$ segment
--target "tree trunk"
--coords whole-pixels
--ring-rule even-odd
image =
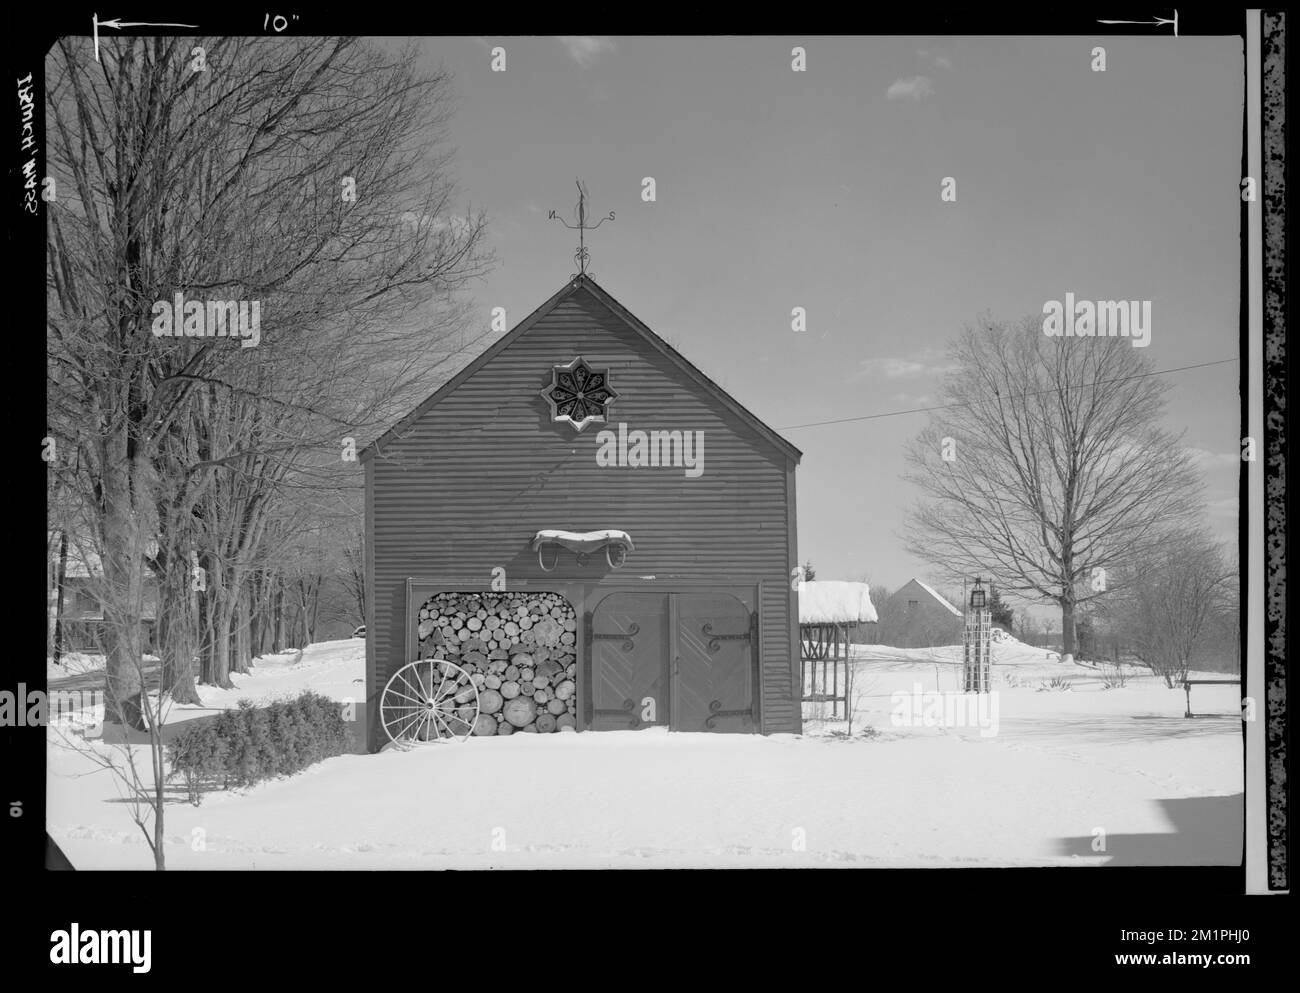
[[[144,728],[139,698],[142,688],[143,646],[142,642],[143,578],[144,567],[135,502],[139,494],[133,493],[140,481],[133,478],[133,460],[127,456],[127,439],[124,429],[112,438],[106,438],[102,449],[101,534],[103,581],[102,598],[106,638],[106,720],[139,730]]]
[[[205,639],[208,647],[204,657],[204,672],[202,682],[228,689],[234,686],[229,678],[230,612],[227,593],[222,586],[222,578],[212,569],[215,564],[210,555],[200,557],[200,567],[205,570],[207,590],[199,593],[199,602],[205,615],[206,624]]]
[[[260,570],[252,573],[249,580],[249,599],[250,603],[248,632],[250,663],[262,653],[261,639],[262,635],[262,626],[261,622],[262,614],[262,574]]]
[[[154,850],[156,871],[162,871],[166,870],[165,859],[165,841],[164,826],[165,806],[164,785],[160,774],[155,790],[154,814],[155,818],[155,841]]]
[[[190,576],[183,556],[173,551],[165,554],[162,568],[156,575],[158,587],[157,650],[161,660],[161,686],[171,697],[173,703],[201,704],[195,683],[195,664],[197,651],[194,612],[191,599]]]
[[[249,670],[249,615],[248,602],[249,592],[246,584],[241,583],[241,588],[236,598],[234,621],[235,625],[232,666],[232,671],[247,674]]]
[[[152,805],[153,823],[153,834],[152,847],[155,860],[155,871],[165,871],[165,754],[162,739],[161,716],[163,704],[161,693],[157,700],[158,713],[150,715],[150,741],[152,765],[154,777]]]
[[[211,684],[213,672],[212,653],[214,641],[211,620],[211,607],[210,602],[205,595],[199,595],[196,599],[197,628],[199,640],[200,674],[200,683]]]
[[[315,642],[320,599],[320,592],[324,577],[319,577],[315,582],[308,585],[309,595],[309,609],[305,611],[306,616],[305,623],[305,639],[303,648]]]
[[[214,683],[225,688],[232,688],[233,684],[229,677],[231,653],[231,633],[233,614],[228,598],[222,596],[214,611],[214,623],[215,633],[214,658],[215,664]]]
[[[1075,609],[1075,600],[1073,588],[1066,588],[1060,598],[1060,602],[1062,613],[1062,648],[1060,661],[1064,663],[1072,662],[1076,650],[1074,613]]]
[[[62,618],[64,603],[68,548],[67,530],[63,527],[60,531],[59,558],[55,580],[55,596],[53,624],[53,659],[56,664],[60,663],[63,650],[63,627]]]
[[[194,650],[193,639],[190,635],[190,618],[185,616],[186,604],[177,597],[175,591],[167,592],[160,590],[157,630],[158,652],[161,659],[162,686],[174,703],[201,703],[194,682]]]
[[[271,597],[271,610],[273,625],[273,630],[271,652],[276,655],[284,649],[284,600],[283,577],[277,574],[274,580],[273,591]]]

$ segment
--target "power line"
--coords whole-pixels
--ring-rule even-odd
[[[776,430],[781,431],[883,418],[902,415],[971,406],[971,403],[963,402],[901,410],[781,427]],[[1239,357],[1161,370],[1156,370],[1113,379],[1096,381],[1083,385],[1087,387],[1130,380],[1238,362]],[[1058,388],[1011,395],[1007,399],[1018,399],[1058,392]]]

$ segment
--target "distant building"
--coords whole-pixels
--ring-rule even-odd
[[[886,644],[902,648],[915,648],[957,644],[962,641],[963,623],[962,611],[931,586],[914,577],[891,596],[881,612],[880,625],[880,641]]]
[[[56,618],[61,628],[61,652],[103,652],[107,639],[103,608],[99,592],[103,581],[98,557],[92,552],[82,550],[82,542],[69,542],[67,558],[62,568],[62,601],[60,609],[58,590],[60,575],[60,563],[57,554],[52,557],[47,573],[47,639],[49,647],[53,648]],[[143,622],[145,650],[152,651],[157,614],[157,583],[146,570],[144,582]],[[51,547],[57,549],[58,541],[56,532],[50,539]]]

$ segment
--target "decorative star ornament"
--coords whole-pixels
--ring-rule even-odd
[[[606,423],[607,406],[619,398],[608,382],[608,369],[594,370],[579,356],[567,364],[552,367],[552,384],[540,394],[551,405],[552,422],[569,422],[579,433],[591,422]]]

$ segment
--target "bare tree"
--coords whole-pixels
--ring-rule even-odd
[[[341,575],[342,582],[350,600],[350,608],[355,611],[353,617],[357,625],[365,624],[366,614],[366,582],[364,530],[360,527],[356,527],[348,543],[343,549],[343,565]]]
[[[1204,530],[1178,529],[1165,534],[1160,544],[1146,560],[1131,567],[1132,574],[1121,590],[1098,602],[1111,628],[1140,660],[1161,676],[1170,688],[1182,682],[1199,651],[1201,638],[1216,612],[1231,606],[1236,595],[1236,565]]]
[[[1027,611],[1021,611],[1018,615],[1016,621],[1017,630],[1016,637],[1026,644],[1038,646],[1040,641],[1044,638],[1046,631],[1046,626],[1045,622],[1033,616]]]
[[[864,710],[866,700],[875,691],[877,680],[866,675],[862,660],[854,661],[851,656],[845,671],[845,685],[846,733],[849,738],[853,737],[855,721]]]
[[[128,817],[147,842],[156,870],[165,870],[165,814],[167,767],[163,729],[173,701],[162,680],[160,666],[150,664],[143,652],[131,660],[128,671],[107,682],[103,699],[105,711],[101,727],[104,735],[121,735],[121,740],[99,740],[86,734],[92,724],[82,712],[77,729],[52,721],[50,743],[77,753],[112,775]],[[135,586],[121,583],[119,575],[95,567],[101,556],[86,548],[79,556],[91,564],[86,587],[100,603],[105,617],[138,609],[134,604],[117,602],[122,598],[136,596]],[[176,632],[184,626],[180,619],[166,623],[164,603],[158,603],[157,624]],[[113,722],[112,717],[128,713],[138,715],[140,728]],[[139,547],[134,552],[143,561],[147,550]],[[143,730],[143,741],[132,740]],[[127,695],[113,699],[115,692]],[[137,754],[142,745],[144,755]]]
[[[1001,588],[1030,600],[1056,602],[1062,615],[1064,661],[1075,651],[1075,606],[1105,593],[1120,568],[1151,553],[1162,530],[1195,510],[1199,479],[1176,437],[1159,427],[1167,385],[1153,375],[1150,362],[1124,338],[1066,338],[1045,336],[1038,320],[1030,318],[1016,327],[985,320],[965,330],[950,352],[956,370],[943,381],[942,408],[908,447],[909,478],[925,496],[910,515],[907,537],[910,552],[953,573],[993,575]]]
[[[412,49],[394,56],[354,39],[100,38],[98,60],[87,56],[88,38],[59,40],[47,61],[48,164],[58,190],[48,221],[48,424],[64,461],[57,469],[75,501],[89,508],[107,582],[120,593],[106,602],[108,681],[121,681],[107,697],[128,724],[142,728],[144,717],[128,689],[142,649],[141,608],[146,569],[168,584],[189,573],[176,564],[197,553],[205,571],[246,568],[255,555],[259,521],[238,518],[223,550],[195,542],[194,512],[207,500],[217,515],[274,503],[268,488],[333,483],[332,477],[307,477],[305,452],[338,465],[342,440],[377,434],[457,353],[445,347],[467,316],[455,292],[487,267],[482,215],[459,215],[447,166],[448,79],[418,76]],[[214,602],[200,601],[200,631],[210,644],[225,643],[243,595],[240,575],[222,573]],[[201,450],[196,427],[215,410],[263,427],[250,439]],[[192,315],[203,331],[204,303],[257,305],[237,335],[190,335]],[[210,494],[206,488],[220,475],[242,474],[243,493]],[[177,655],[171,684],[183,687],[192,658]],[[158,335],[172,301],[175,336]],[[204,675],[222,683],[222,666]]]

